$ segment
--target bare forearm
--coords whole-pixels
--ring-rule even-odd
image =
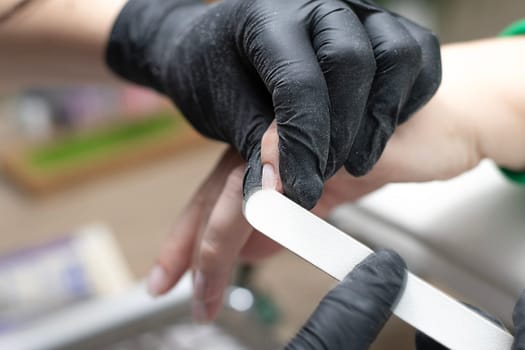
[[[477,135],[480,157],[492,159],[499,165],[518,170],[525,168],[525,36],[505,39],[491,39],[482,41],[445,46],[443,50],[443,61],[444,71],[442,93],[436,96],[454,112],[463,115],[465,127],[473,128]]]
[[[0,23],[0,78],[0,89],[6,91],[28,86],[56,84],[74,82],[108,82],[116,80],[105,66],[103,56],[108,37],[113,23],[126,0],[32,0],[12,11],[19,1],[9,1],[0,8],[0,14],[7,14]]]

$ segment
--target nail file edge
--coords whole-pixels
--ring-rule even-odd
[[[254,228],[338,280],[342,280],[348,272],[373,251],[365,245],[316,216],[274,190],[265,189],[254,192],[244,203],[244,214],[247,220]],[[514,338],[508,333],[457,301],[408,271],[406,286],[398,302],[392,310],[397,316],[449,348],[456,350],[510,350]]]

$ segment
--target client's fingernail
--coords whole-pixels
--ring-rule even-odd
[[[275,171],[274,167],[271,164],[267,163],[263,165],[262,174],[262,188],[265,189],[276,189],[277,184],[277,180]]]
[[[206,307],[204,303],[200,301],[196,300],[193,300],[192,305],[192,316],[193,320],[200,323],[204,323],[208,321],[208,315]]]
[[[165,288],[166,284],[167,276],[165,271],[160,265],[155,265],[150,272],[147,281],[147,289],[149,294],[153,296],[157,296],[161,294]]]
[[[201,300],[205,298],[205,294],[206,282],[203,273],[199,271],[196,271],[194,277],[194,297],[197,299]]]

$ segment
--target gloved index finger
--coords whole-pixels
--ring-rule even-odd
[[[403,287],[406,276],[406,265],[400,256],[391,251],[384,250],[371,255],[350,272],[340,284],[327,294],[306,324],[288,346],[287,349],[351,349],[355,350],[368,349],[370,345],[375,339],[392,313],[391,309]]]
[[[514,309],[513,315],[513,319],[515,330],[515,339],[512,350],[525,350],[525,291],[523,291]]]
[[[291,13],[287,16],[287,9],[266,14],[267,20],[263,23],[246,24],[243,46],[249,59],[270,92],[272,96],[279,137],[280,174],[285,194],[304,207],[312,208],[321,195],[330,141],[330,103],[327,86],[309,37],[308,29],[291,17],[301,17],[301,14]],[[252,11],[265,11],[265,9],[256,9]],[[281,5],[286,7],[286,1]]]

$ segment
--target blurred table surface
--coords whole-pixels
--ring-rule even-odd
[[[174,156],[123,172],[115,173],[48,196],[34,197],[22,192],[10,183],[9,179],[0,176],[0,252],[4,252],[24,246],[46,241],[54,237],[62,236],[74,229],[93,222],[102,222],[112,229],[130,265],[132,272],[137,276],[143,276],[147,271],[163,239],[185,204],[213,166],[225,147],[210,143],[204,146],[192,149]]]

